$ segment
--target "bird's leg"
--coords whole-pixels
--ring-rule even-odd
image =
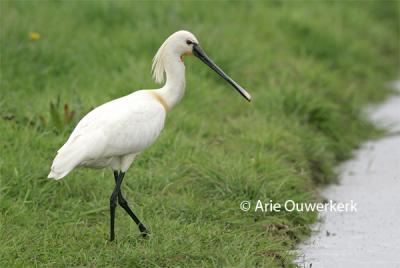
[[[114,189],[110,198],[110,241],[113,241],[115,237],[114,227],[115,217],[115,211],[117,204],[117,200],[118,194],[120,190],[120,186],[122,182],[122,178],[121,180],[119,176],[117,171],[114,171],[114,175],[116,184]]]
[[[148,232],[146,228],[141,222],[138,218],[133,212],[129,206],[128,203],[124,197],[123,197],[121,189],[120,189],[118,193],[118,202],[121,207],[125,210],[138,226],[139,229],[143,237],[146,237],[149,232]],[[122,180],[123,180],[125,173],[121,172],[120,171],[119,176],[120,184],[122,184]]]

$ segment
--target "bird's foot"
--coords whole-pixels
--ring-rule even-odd
[[[143,238],[149,237],[148,236],[150,233],[142,223],[141,222],[138,226],[139,229]]]
[[[115,234],[111,233],[110,235],[109,242],[113,242],[115,239]]]

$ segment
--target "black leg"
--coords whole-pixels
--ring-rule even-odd
[[[116,184],[114,189],[110,198],[110,241],[113,241],[115,238],[114,224],[115,222],[115,211],[117,204],[117,200],[118,194],[120,190],[120,186],[122,182],[122,179],[119,178],[118,173],[119,172],[114,171],[114,175]]]
[[[139,229],[143,237],[146,237],[149,232],[148,232],[146,228],[141,222],[138,218],[133,212],[129,206],[128,203],[124,197],[123,197],[121,189],[119,189],[118,196],[118,202],[121,207],[125,210],[138,226]],[[120,172],[118,178],[121,185],[125,174],[126,173]],[[114,175],[115,177],[115,173],[114,171]]]

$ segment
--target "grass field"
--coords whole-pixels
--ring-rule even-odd
[[[316,220],[316,213],[274,213],[242,212],[238,207],[242,200],[283,202],[288,199],[300,202],[311,202],[319,199],[316,189],[322,184],[334,181],[333,167],[363,140],[378,134],[360,115],[360,110],[366,103],[382,100],[388,93],[383,84],[396,76],[399,66],[399,2],[370,1],[362,2],[246,2],[129,2],[2,1],[0,2],[1,44],[0,139],[0,267],[70,267],[74,266],[109,267],[179,266],[184,267],[292,267],[295,256],[289,251],[311,232],[307,226]],[[135,225],[121,208],[117,208],[116,243],[107,242],[109,227],[109,199],[114,183],[111,171],[76,170],[61,182],[46,179],[55,151],[64,143],[77,121],[95,106],[138,89],[159,87],[150,79],[151,58],[168,35],[179,29],[188,29],[197,36],[206,52],[254,96],[250,105],[201,62],[193,58],[186,59],[187,89],[185,99],[169,114],[165,129],[156,143],[139,157],[127,174],[123,186],[128,201],[152,233],[150,239],[141,239]],[[29,36],[36,31],[40,36]]]

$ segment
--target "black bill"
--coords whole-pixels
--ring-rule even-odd
[[[198,44],[193,44],[193,54],[201,60],[217,73],[236,89],[244,98],[250,102],[251,100],[251,95],[243,88],[232,79],[209,58]]]

